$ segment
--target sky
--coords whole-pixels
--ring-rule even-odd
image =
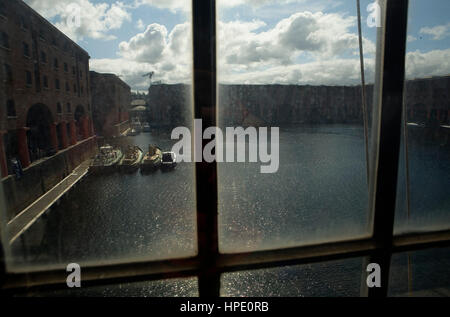
[[[221,84],[275,84],[354,85],[360,83],[360,70],[357,25],[356,0],[217,0],[218,64],[218,79]],[[24,1],[87,51],[91,56],[90,69],[100,72],[115,73],[131,86],[133,91],[147,89],[151,81],[144,74],[154,71],[152,80],[167,83],[190,83],[192,78],[191,13],[191,0],[26,0]],[[450,0],[410,0],[406,65],[407,78],[415,78],[450,74]],[[362,27],[365,71],[368,82],[373,82],[376,44],[376,28],[369,26],[366,21],[370,12],[367,7],[373,0],[361,0]]]

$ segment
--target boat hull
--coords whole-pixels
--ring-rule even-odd
[[[102,164],[102,162],[96,163],[93,162],[89,168],[89,173],[92,174],[104,174],[111,173],[117,170],[117,166],[121,161],[123,157],[123,153],[119,150],[117,152],[116,150],[117,156],[115,160],[107,162]]]
[[[138,152],[139,152],[138,156],[135,161],[129,162],[123,158],[119,166],[119,168],[121,172],[130,173],[134,172],[140,168],[141,162],[143,158],[143,154],[142,150],[139,149]]]

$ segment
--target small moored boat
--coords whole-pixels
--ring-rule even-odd
[[[109,145],[105,145],[100,147],[99,152],[95,157],[91,164],[89,171],[93,173],[106,171],[113,170],[114,166],[120,162],[123,157],[123,153],[119,148],[115,148]]]
[[[139,167],[143,157],[143,151],[137,146],[135,146],[129,145],[120,163],[120,166],[121,170],[126,171],[134,171]]]
[[[144,122],[142,126],[143,133],[144,132],[149,132],[151,131],[150,126],[151,125],[147,122]]]
[[[127,135],[130,136],[135,136],[139,134],[138,130],[135,128],[131,128]]]
[[[162,152],[162,157],[161,168],[164,170],[169,170],[175,168],[176,164],[177,166],[176,158],[176,154],[173,152]]]
[[[141,163],[141,171],[148,171],[155,170],[160,167],[162,159],[162,152],[158,147],[153,145],[149,145],[149,149],[148,151],[145,155]]]

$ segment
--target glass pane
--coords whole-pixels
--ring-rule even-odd
[[[26,294],[22,294],[19,296],[37,297],[65,297],[69,296],[78,297],[198,297],[198,284],[196,278],[190,278],[188,279],[173,279],[144,282],[139,282],[104,286],[75,288],[64,290],[40,292],[27,292]]]
[[[389,296],[394,296],[445,297],[450,296],[450,248],[441,248],[437,249],[424,250],[406,253],[394,254],[391,261],[389,288]]]
[[[223,274],[221,281],[221,296],[252,297],[323,297],[360,296],[361,277],[363,265],[362,258],[351,259],[304,265],[290,266],[271,269],[266,269]]]
[[[219,196],[219,240],[221,253],[266,249],[335,240],[342,240],[369,235],[369,216],[367,210],[368,193],[366,174],[365,133],[362,101],[356,1],[347,1],[333,4],[311,1],[291,1],[280,4],[272,0],[257,4],[253,0],[237,4],[219,0],[218,17],[219,125],[225,137],[225,129],[232,127],[255,128],[255,137],[239,140],[235,146],[245,151],[245,162],[232,162],[227,158],[218,166]],[[367,112],[370,112],[373,91],[376,29],[366,25],[368,1],[362,1],[362,29],[365,67]],[[272,149],[271,156],[264,162],[264,149],[259,141]],[[270,135],[266,139],[260,127],[267,127]],[[226,137],[226,146],[234,147],[232,138]],[[263,173],[261,166],[272,165],[268,173]],[[275,128],[279,128],[278,140]]]
[[[4,205],[1,209],[3,241],[8,257],[8,269],[14,271],[45,269],[51,267],[65,267],[68,263],[99,264],[192,256],[196,254],[196,240],[194,163],[182,163],[172,169],[162,163],[162,152],[170,151],[176,140],[171,139],[171,130],[178,126],[192,127],[191,83],[191,10],[189,4],[183,0],[166,3],[139,2],[75,1],[55,7],[44,1],[26,0],[31,8],[18,1],[9,1],[4,5],[9,19],[0,19],[0,31],[8,33],[9,50],[0,48],[1,68],[7,71],[9,81],[1,80],[0,141],[1,184],[0,193]],[[54,25],[57,30],[38,17],[38,13]],[[29,54],[23,55],[23,47],[28,47]],[[38,31],[39,37],[32,36]]]
[[[435,1],[432,5],[428,5],[422,1],[411,0],[409,7],[409,16],[406,64],[405,103],[406,110],[403,128],[403,135],[399,168],[397,207],[395,226],[396,234],[414,231],[426,231],[446,229],[450,228],[450,197],[448,189],[450,185],[450,104],[449,100],[450,82],[450,66],[449,62],[450,46],[450,18],[445,12],[450,9],[450,3],[446,1]]]

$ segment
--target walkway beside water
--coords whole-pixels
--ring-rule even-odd
[[[40,216],[44,213],[79,181],[87,174],[91,160],[86,160],[77,167],[64,179],[22,211],[10,221],[8,223],[7,228],[9,235],[9,243],[11,244],[35,222],[39,219]]]

